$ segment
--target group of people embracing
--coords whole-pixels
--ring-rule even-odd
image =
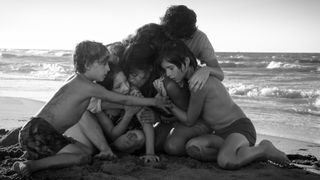
[[[160,24],[151,23],[138,28],[135,33],[122,41],[104,45],[98,42],[90,41],[83,41],[76,46],[73,57],[75,72],[34,117],[24,125],[19,134],[19,143],[24,151],[26,160],[13,163],[13,169],[25,176],[39,170],[90,163],[93,157],[104,159],[115,159],[119,153],[130,153],[140,156],[146,163],[151,162],[162,161],[156,154],[163,153],[180,156],[188,156],[201,161],[216,161],[221,168],[228,169],[237,169],[253,161],[260,160],[270,160],[280,163],[289,163],[288,159],[284,153],[280,151],[268,140],[263,140],[256,146],[256,131],[251,121],[233,100],[222,83],[224,75],[219,65],[213,48],[206,34],[199,30],[196,25],[196,12],[183,5],[175,5],[169,7],[162,18]]]

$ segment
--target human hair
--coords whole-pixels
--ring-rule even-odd
[[[81,42],[76,46],[73,56],[75,71],[81,73],[85,73],[86,71],[86,66],[89,66],[95,62],[98,61],[98,63],[104,64],[107,63],[109,56],[108,57],[109,54],[106,48],[102,43],[91,41],[86,40]]]
[[[136,30],[135,34],[129,37],[128,42],[133,43],[149,44],[154,47],[157,49],[155,50],[159,50],[161,49],[161,45],[168,40],[169,40],[169,38],[165,33],[163,28],[164,27],[160,25],[155,23],[149,23],[142,26]]]
[[[189,58],[191,67],[196,68],[197,66],[197,62],[195,57],[188,47],[187,47],[183,41],[179,40],[171,40],[173,41],[168,41],[168,42],[164,44],[160,52],[159,58],[158,58],[156,63],[157,65],[157,67],[161,67],[161,62],[166,61],[175,65],[176,65],[180,70],[183,64],[186,65],[186,58]]]
[[[196,23],[197,21],[197,16],[195,12],[184,5],[171,5],[166,11],[164,16],[160,18],[161,22],[160,24],[164,26],[165,31],[171,36],[175,38],[182,39],[190,39],[194,33],[197,29]]]
[[[106,89],[111,90],[113,89],[114,81],[116,75],[120,72],[122,72],[122,70],[119,66],[119,64],[111,63],[110,64],[109,62],[110,70],[106,76],[105,77],[103,81],[96,82],[99,84],[106,88]]]
[[[143,43],[132,43],[126,48],[124,52],[123,57],[121,60],[121,65],[123,68],[126,75],[129,75],[131,69],[148,70],[153,69],[154,63],[156,59],[156,52],[154,48],[149,44]]]
[[[157,53],[154,47],[153,48],[150,44],[142,43],[132,43],[125,49],[123,57],[121,60],[120,66],[122,67],[126,76],[129,77],[129,74],[134,70],[140,70],[149,73],[150,76],[145,84],[140,89],[143,95],[147,97],[151,97],[154,93],[155,89],[153,87],[152,83],[156,76],[153,72],[155,64],[155,62],[157,58]]]
[[[115,77],[118,73],[123,71],[119,64],[120,63],[119,61],[111,60],[110,59],[109,64],[110,70],[105,77],[103,81],[96,82],[99,84],[106,88],[106,89],[111,90],[113,89],[114,81]],[[119,41],[105,45],[105,46],[111,55],[114,55],[118,57],[119,59],[122,58],[125,48],[125,46]]]
[[[126,47],[125,46],[122,42],[118,41],[116,42],[114,42],[106,45],[106,47],[110,54],[115,55],[120,59],[123,57],[123,54]]]

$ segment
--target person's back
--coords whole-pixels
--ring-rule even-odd
[[[244,113],[238,105],[233,101],[225,87],[221,81],[212,76],[210,76],[207,81],[203,88],[202,92],[206,94],[206,99],[204,99],[204,104],[202,112],[201,117],[204,120],[215,130],[220,129],[226,127],[231,124],[235,121],[241,118],[245,118],[246,117]]]

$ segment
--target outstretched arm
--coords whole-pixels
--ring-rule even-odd
[[[162,97],[154,98],[145,98],[130,96],[124,95],[110,91],[107,90],[100,85],[93,83],[92,83],[89,92],[90,90],[90,94],[89,96],[95,97],[112,102],[127,105],[147,106],[156,106],[160,108],[165,108],[165,107],[170,105],[170,100],[169,102],[167,98]]]

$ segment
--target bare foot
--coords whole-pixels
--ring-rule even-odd
[[[95,155],[95,158],[102,160],[112,160],[117,158],[117,156],[113,153],[111,149],[107,150],[104,150],[99,153],[100,154]]]
[[[287,165],[291,162],[290,161],[284,152],[281,151],[276,148],[270,141],[266,140],[262,140],[259,145],[265,148],[265,152],[267,160],[270,160],[276,163],[278,163],[282,165]]]
[[[13,170],[19,174],[23,176],[29,176],[31,175],[31,171],[28,166],[28,161],[23,161],[25,162],[15,162],[12,166],[12,170]]]

